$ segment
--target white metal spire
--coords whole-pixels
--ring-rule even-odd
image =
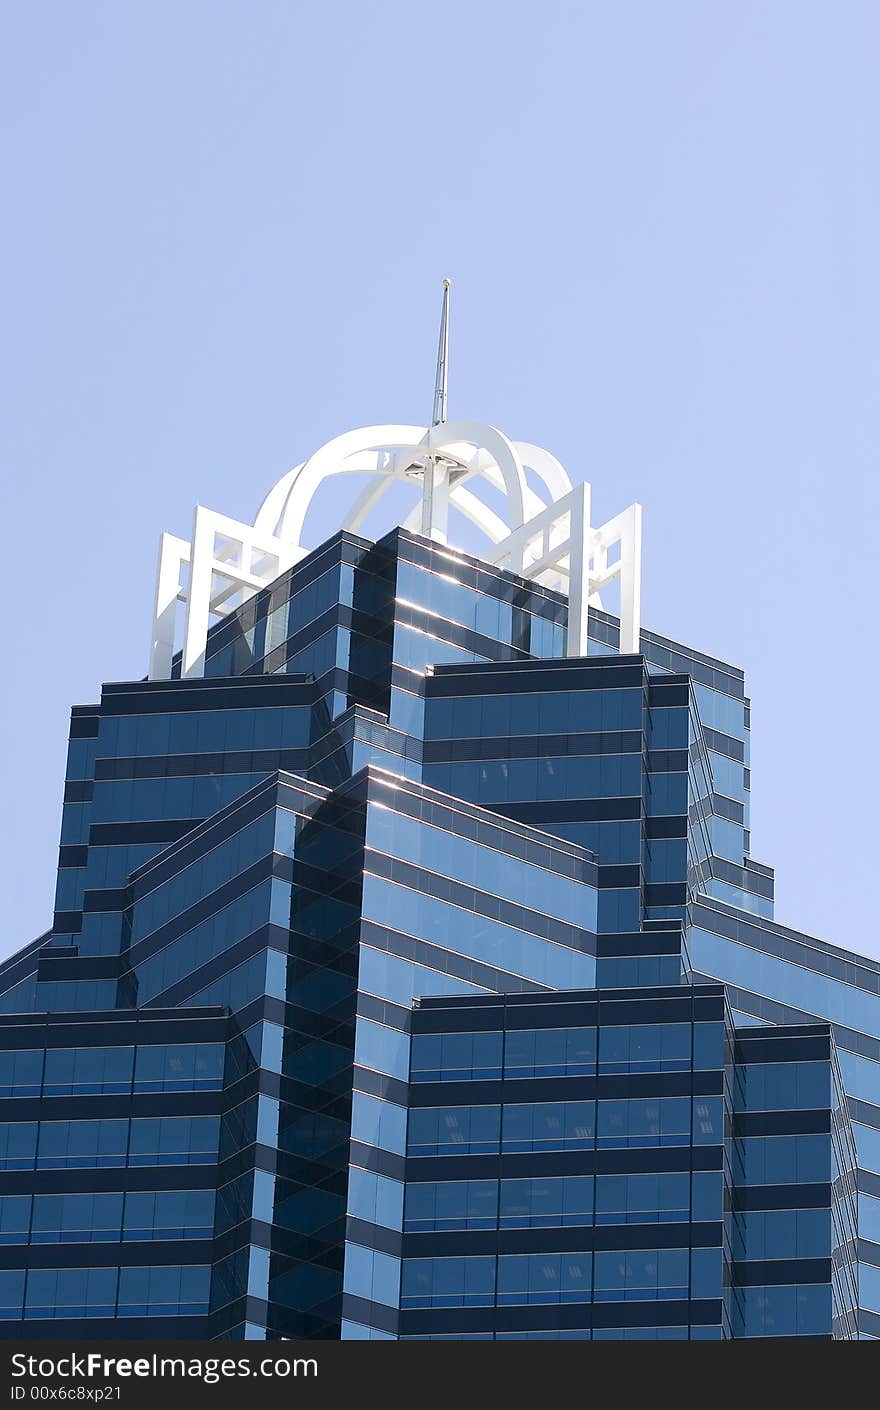
[[[451,281],[447,277],[443,281],[443,294],[436,371],[433,408],[432,427],[445,423],[447,417],[448,371],[448,347],[449,339],[448,324],[450,291]]]

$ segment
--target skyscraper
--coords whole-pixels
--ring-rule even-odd
[[[53,929],[0,965],[0,1332],[33,1337],[593,1339],[880,1336],[880,963],[793,931],[773,918],[773,871],[749,854],[749,705],[741,670],[640,626],[638,505],[594,529],[588,495],[547,452],[446,416],[444,334],[432,428],[375,427],[337,439],[277,483],[251,526],[197,509],[191,543],[163,536],[148,679],[104,685],[99,702],[73,707]],[[301,541],[310,498],[329,475],[350,471],[366,480],[338,534],[310,551]],[[358,531],[384,492],[418,494],[410,519],[371,542]],[[456,515],[489,542],[482,554],[449,546]]]

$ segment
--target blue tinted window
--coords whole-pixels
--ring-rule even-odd
[[[24,1270],[0,1270],[0,1320],[20,1320],[24,1296],[25,1280],[26,1275]]]
[[[595,755],[481,760],[478,764],[454,762],[444,765],[425,765],[426,781],[479,804],[567,800],[612,797],[638,797],[642,790],[642,759],[640,754]],[[662,811],[686,812],[687,778],[682,774],[684,806]],[[678,777],[673,775],[659,775],[665,778]]]
[[[401,1308],[490,1306],[494,1304],[495,1284],[495,1257],[424,1258],[404,1260],[402,1267]]]
[[[719,1069],[724,1066],[725,1025],[721,1022],[696,1022],[693,1027],[693,1046],[694,1052],[693,1065],[696,1070]]]
[[[289,888],[276,878],[261,883],[137,966],[139,1002],[143,1004],[186,977],[271,920],[283,925],[289,924],[290,906]]]
[[[134,1091],[157,1092],[220,1090],[223,1084],[225,1045],[221,1043],[138,1046],[134,1083]]]
[[[95,1194],[69,1194],[39,1194],[34,1197],[32,1241],[38,1243],[114,1242],[119,1240],[122,1218],[123,1197],[121,1193]]]
[[[123,1119],[44,1122],[40,1124],[37,1169],[57,1169],[121,1167],[125,1165],[128,1136],[128,1119]]]
[[[646,846],[647,878],[653,883],[684,882],[687,872],[687,843],[685,839],[651,839]]]
[[[565,1029],[508,1030],[505,1040],[504,1059],[504,1074],[507,1078],[573,1075],[593,1075],[596,1062],[596,1030],[592,1028],[569,1028]]]
[[[498,1259],[497,1300],[498,1306],[549,1303],[577,1303],[589,1301],[591,1285],[592,1255],[586,1252],[568,1253],[503,1255]]]
[[[29,1170],[33,1168],[36,1151],[38,1127],[36,1122],[0,1123],[0,1169],[9,1170]]]
[[[498,1185],[496,1180],[461,1180],[411,1183],[407,1186],[404,1229],[409,1232],[423,1232],[464,1229],[495,1229],[497,1222]]]
[[[641,1174],[599,1175],[596,1180],[596,1224],[604,1224],[678,1222],[688,1220],[690,1213],[690,1173],[670,1173],[666,1174]]]
[[[868,1127],[857,1123],[853,1123],[853,1133],[855,1140],[859,1166],[880,1173],[880,1131],[872,1127]]]
[[[859,1193],[858,1200],[858,1224],[859,1236],[880,1245],[880,1199]]]
[[[682,815],[688,813],[688,782],[687,775],[683,773],[655,773],[650,774],[650,784],[647,801],[647,811],[651,816]]]
[[[406,1151],[406,1130],[407,1114],[406,1109],[356,1091],[352,1099],[352,1139],[400,1154]]]
[[[732,1251],[736,1259],[761,1259],[829,1257],[831,1253],[831,1215],[829,1209],[818,1209],[752,1211],[735,1214],[733,1225]]]
[[[732,697],[710,688],[699,682],[694,681],[693,686],[702,723],[717,731],[741,740],[745,732],[745,708],[743,700]]]
[[[714,791],[731,798],[739,800],[744,797],[744,767],[742,762],[727,757],[710,751],[709,756],[712,772]]]
[[[453,976],[372,948],[361,943],[357,987],[363,992],[387,999],[406,1007],[411,1005],[413,998],[429,995],[473,994],[486,991],[482,988]]]
[[[415,1082],[434,1082],[446,1080],[492,1079],[501,1077],[502,1051],[502,1034],[498,1032],[479,1032],[475,1033],[414,1034],[411,1041],[411,1080]]]
[[[593,1220],[593,1177],[588,1174],[556,1178],[504,1179],[501,1185],[500,1224],[502,1228],[560,1227],[591,1224]]]
[[[363,886],[363,910],[365,919],[438,945],[444,948],[559,988],[591,988],[595,977],[595,959],[591,956],[464,909],[442,900],[367,874]]]
[[[737,1290],[736,1305],[739,1311],[737,1332],[746,1337],[780,1337],[826,1333],[831,1324],[831,1289],[829,1285],[785,1285],[773,1287],[748,1287]]]
[[[198,1116],[194,1117],[161,1117],[133,1119],[131,1123],[131,1141],[129,1163],[133,1166],[173,1164],[200,1164],[212,1162],[216,1156],[219,1133],[219,1118],[215,1116]]]
[[[24,1317],[30,1319],[57,1319],[91,1317],[114,1317],[116,1310],[117,1268],[99,1268],[31,1269],[28,1274]]]
[[[724,1193],[723,1178],[720,1171],[693,1171],[692,1176],[691,1192],[692,1210],[692,1218],[696,1221],[718,1221],[724,1217]]]
[[[27,1243],[31,1209],[31,1196],[7,1194],[0,1198],[0,1245]]]
[[[119,1269],[118,1316],[152,1316],[205,1314],[209,1310],[211,1271],[210,1266],[172,1266],[130,1267]]]
[[[503,1148],[507,1151],[549,1151],[571,1149],[590,1149],[594,1146],[595,1124],[595,1102],[589,1101],[578,1101],[505,1105],[503,1120]]]
[[[664,1145],[686,1145],[690,1143],[691,1123],[690,1099],[682,1097],[606,1100],[598,1101],[597,1131],[599,1147],[644,1147]]]
[[[695,1145],[706,1144],[713,1145],[722,1143],[724,1139],[724,1110],[722,1097],[694,1097],[693,1102],[693,1141]]]
[[[249,866],[273,850],[276,814],[269,812],[216,846],[206,854],[182,869],[137,901],[132,918],[131,943],[135,943],[182,913],[200,897],[210,893],[240,874]]]
[[[801,1135],[797,1136],[754,1137],[739,1139],[735,1144],[735,1165],[741,1178],[751,1184],[774,1184],[804,1182],[828,1182],[831,1178],[831,1142],[827,1135]]]
[[[350,1242],[346,1247],[344,1275],[344,1290],[366,1300],[396,1307],[398,1303],[400,1284],[400,1260],[377,1250],[368,1249]]]
[[[859,1302],[861,1306],[876,1313],[880,1313],[880,1268],[873,1265],[862,1263],[859,1270]]]
[[[211,1238],[213,1233],[215,1192],[211,1190],[129,1192],[125,1198],[123,1238],[127,1241],[140,1241],[170,1239],[192,1239]]]
[[[48,1049],[46,1055],[43,1095],[78,1095],[112,1093],[127,1095],[131,1089],[134,1048],[130,1047],[86,1047],[71,1049]]]
[[[736,1110],[786,1110],[796,1108],[828,1108],[831,1104],[831,1066],[828,1062],[772,1063],[750,1063],[736,1067],[734,1081],[734,1104]]]
[[[605,1026],[600,1030],[599,1047],[599,1072],[649,1072],[690,1070],[691,1064],[691,1024],[660,1024]]]
[[[595,1256],[595,1277],[594,1300],[599,1301],[674,1299],[687,1296],[689,1280],[689,1249],[637,1250],[618,1252],[599,1251]]]
[[[876,1036],[880,1036],[880,997],[853,985],[806,968],[811,958],[807,949],[800,965],[758,949],[761,932],[760,925],[741,920],[737,925],[737,942],[694,926],[688,929],[688,944],[692,966],[701,973],[811,1013]]]
[[[206,818],[223,808],[257,784],[264,775],[258,773],[218,774],[150,779],[130,779],[95,782],[91,821],[101,823],[130,821],[187,818]]]
[[[690,1296],[695,1299],[720,1299],[723,1294],[723,1264],[721,1248],[707,1248],[702,1247],[692,1249],[691,1255],[690,1286]]]
[[[650,728],[649,747],[655,749],[672,749],[687,748],[690,742],[689,735],[690,715],[687,707],[663,708],[652,707],[649,713]]]
[[[355,1036],[355,1062],[358,1066],[389,1074],[406,1082],[409,1073],[409,1057],[410,1039],[408,1033],[358,1017]]]
[[[18,1097],[39,1096],[42,1075],[43,1055],[42,1050],[0,1051],[0,1097]]]
[[[368,811],[367,842],[371,848],[442,875],[592,930],[596,901],[595,889],[568,877],[515,857],[386,808],[373,807]]]
[[[352,1166],[349,1171],[348,1201],[347,1205],[348,1213],[356,1218],[381,1226],[398,1230],[402,1228],[404,1187],[402,1182]]]
[[[670,1340],[705,1339],[704,1333],[718,1333],[710,1339],[721,1339],[721,1329],[708,1327],[664,1326],[654,1327],[628,1327],[594,1328],[592,1334],[592,1341],[627,1340],[641,1341]]]
[[[118,985],[116,980],[84,980],[76,981],[37,982],[35,1009],[52,1012],[98,1010],[116,1008],[118,996]]]
[[[597,928],[600,933],[615,933],[627,931],[637,931],[640,927],[641,903],[640,892],[636,889],[617,890],[607,889],[598,892]]]
[[[410,1155],[430,1155],[494,1153],[498,1151],[500,1130],[500,1107],[496,1105],[477,1107],[414,1108],[410,1111],[406,1152]]]

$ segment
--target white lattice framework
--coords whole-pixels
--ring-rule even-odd
[[[487,541],[483,559],[569,595],[568,656],[586,655],[588,606],[601,606],[600,590],[615,579],[620,587],[621,652],[638,652],[640,623],[641,505],[634,504],[599,528],[590,527],[590,485],[583,483],[573,486],[563,466],[548,451],[528,443],[512,441],[495,428],[472,421],[443,421],[429,428],[387,425],[356,429],[330,441],[280,479],[264,499],[252,525],[243,524],[198,505],[195,511],[191,543],[166,533],[161,538],[149,674],[151,679],[170,678],[174,650],[182,648],[182,676],[202,676],[208,628],[305,556],[305,520],[318,489],[335,476],[350,474],[368,477],[341,517],[341,527],[356,533],[393,485],[413,487],[415,505],[404,526],[446,545],[450,507],[458,511]],[[504,515],[495,512],[473,489],[482,480],[503,497]],[[177,603],[186,604],[182,643],[176,643]]]

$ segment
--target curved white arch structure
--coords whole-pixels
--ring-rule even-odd
[[[369,477],[341,516],[341,527],[355,533],[393,485],[412,485],[416,491],[414,507],[404,526],[446,544],[450,506],[463,515],[486,539],[486,560],[569,594],[568,655],[586,654],[588,605],[602,605],[598,595],[604,584],[618,578],[621,590],[621,651],[639,650],[641,508],[637,503],[600,528],[590,528],[590,485],[573,486],[562,464],[544,448],[511,440],[493,426],[470,421],[443,421],[431,427],[388,425],[361,428],[336,437],[281,477],[264,498],[252,525],[245,525],[197,505],[191,543],[165,533],[161,540],[149,674],[151,679],[169,678],[176,646],[175,629],[178,602],[186,603],[181,675],[202,676],[208,628],[311,551],[304,542],[306,517],[317,491],[327,480],[346,473]],[[473,489],[481,479],[504,497],[504,517],[491,508]],[[609,564],[609,549],[620,548],[616,560]]]

